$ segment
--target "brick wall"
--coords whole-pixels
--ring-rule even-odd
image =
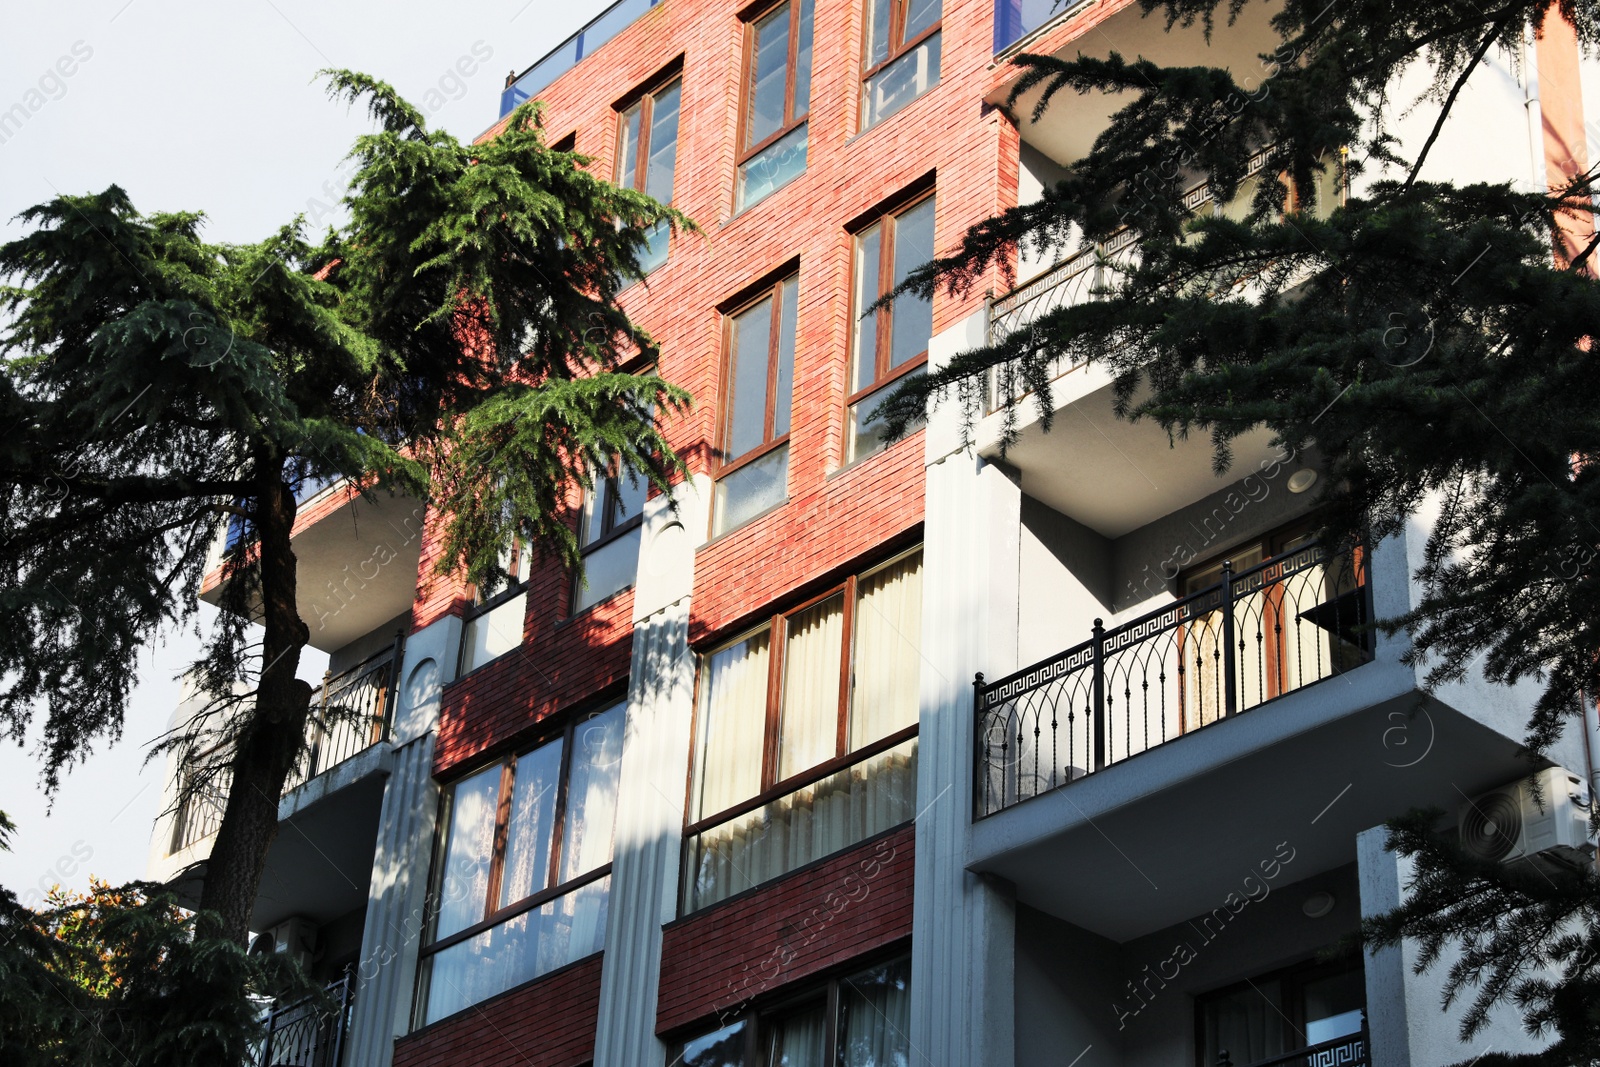
[[[664,1034],[843,963],[908,936],[911,931],[915,828],[907,826],[803,869],[771,885],[730,900],[669,926],[665,931],[656,1032]]]
[[[576,1067],[592,1060],[597,1022],[602,956],[596,955],[532,983],[510,991],[395,1041],[393,1067]]]

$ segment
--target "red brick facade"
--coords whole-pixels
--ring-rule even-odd
[[[541,979],[517,988],[395,1041],[393,1067],[441,1067],[470,1064],[474,1067],[577,1067],[593,1060],[603,956],[596,955]]]
[[[907,826],[814,864],[765,887],[730,900],[666,928],[659,991],[657,1032],[665,1034],[888,945],[911,935],[915,827]]]

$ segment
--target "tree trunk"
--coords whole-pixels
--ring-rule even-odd
[[[224,814],[208,860],[200,906],[219,915],[222,933],[244,945],[267,854],[278,830],[278,804],[285,781],[302,748],[313,687],[296,677],[300,655],[309,638],[309,630],[298,614],[296,604],[296,560],[289,543],[298,504],[283,477],[281,461],[258,464],[265,471],[257,512],[263,635],[262,664],[253,713],[239,731]]]

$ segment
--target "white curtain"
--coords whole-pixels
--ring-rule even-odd
[[[903,957],[841,981],[840,988],[841,1010],[839,1064],[843,1067],[905,1067],[909,1064],[910,958]]]
[[[784,780],[836,755],[843,639],[843,595],[830,598],[787,619],[783,673],[778,780]]]
[[[561,868],[558,880],[560,884],[611,861],[626,706],[624,701],[581,722],[575,728],[569,774],[562,842]]]
[[[502,768],[497,764],[460,782],[451,794],[449,830],[440,880],[436,890],[438,912],[435,937],[444,937],[483,919],[484,915]]]
[[[892,749],[797,790],[761,808],[700,833],[691,843],[689,861],[685,869],[686,910],[693,911],[765,882],[914,818],[916,810],[916,738],[912,738]]]
[[[921,612],[921,552],[917,553],[859,580],[854,632],[853,683],[849,744],[852,751],[917,722],[919,699]]]
[[[825,1054],[826,1032],[826,1008],[824,1002],[807,1006],[772,1020],[770,1024],[770,1044],[767,1062],[771,1067],[827,1067],[828,1061]]]
[[[506,906],[547,888],[549,884],[549,866],[563,745],[559,739],[524,755],[516,761],[511,811],[507,829],[500,906]]]
[[[764,630],[712,654],[707,663],[694,774],[695,802],[692,806],[691,821],[710,816],[760,792],[767,698],[770,632]]]

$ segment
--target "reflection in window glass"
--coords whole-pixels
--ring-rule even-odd
[[[736,186],[736,211],[744,211],[799,176],[805,169],[808,143],[806,121],[809,105],[809,85],[812,61],[812,0],[790,0],[769,10],[749,27],[751,53],[745,103],[744,127]]]

